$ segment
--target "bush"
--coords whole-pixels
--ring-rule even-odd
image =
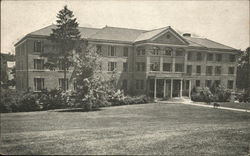
[[[1,94],[0,111],[1,113],[12,112],[18,111],[17,110],[17,106],[19,95],[16,91],[8,89],[1,88]]]
[[[21,98],[20,99],[18,102],[17,108],[18,110],[16,111],[21,112],[37,111],[38,111],[42,109],[42,107],[37,100],[39,97],[40,96],[36,93],[25,93],[27,94],[23,94],[25,95]]]

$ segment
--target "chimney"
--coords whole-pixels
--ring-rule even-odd
[[[191,34],[189,33],[184,33],[183,36],[186,37],[191,37]]]

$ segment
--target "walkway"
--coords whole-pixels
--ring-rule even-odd
[[[194,102],[189,99],[181,99],[183,98],[179,99],[180,101],[173,99],[175,100],[163,101],[157,101],[160,103],[172,103],[172,104],[174,103],[190,105],[204,107],[210,108],[214,108],[214,106],[212,104],[210,105],[205,104],[201,102]],[[231,110],[233,111],[246,112],[250,113],[250,110],[248,109],[239,109],[226,107],[218,106],[220,107],[216,107],[216,109]]]

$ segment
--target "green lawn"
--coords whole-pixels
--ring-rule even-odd
[[[250,140],[250,113],[208,108],[179,104],[144,104],[142,105],[134,105],[103,108],[102,110],[93,112],[45,112],[15,113],[1,114],[1,146],[0,150],[2,154],[138,154],[159,155],[159,154],[170,155],[245,155],[249,152]]]

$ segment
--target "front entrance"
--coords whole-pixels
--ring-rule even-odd
[[[180,97],[185,96],[190,97],[190,90],[191,92],[190,86],[191,81],[189,80],[171,79],[149,79],[149,88],[148,92],[150,97],[159,98],[165,98]]]

